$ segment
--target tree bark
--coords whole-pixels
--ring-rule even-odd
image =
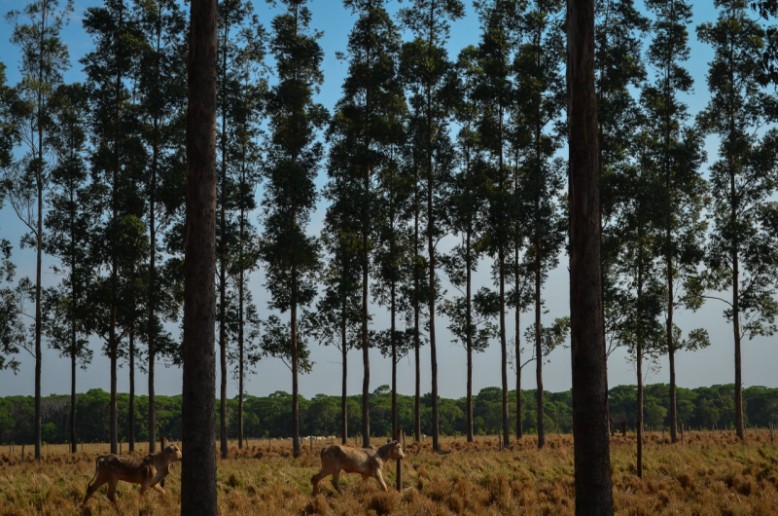
[[[215,363],[214,340],[215,308],[215,218],[216,176],[215,133],[216,90],[216,47],[217,9],[216,0],[192,0],[190,11],[191,20],[188,63],[189,105],[187,115],[187,195],[183,364],[182,443],[185,451],[182,461],[181,486],[181,515],[217,515],[215,423]]]
[[[576,514],[613,515],[608,426],[608,397],[601,289],[599,195],[598,161],[597,112],[594,81],[594,0],[567,0],[567,27],[568,48],[567,61],[569,137],[570,261],[570,283],[573,393],[573,420]]]

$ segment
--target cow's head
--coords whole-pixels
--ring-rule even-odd
[[[400,442],[395,440],[389,443],[391,446],[390,451],[390,455],[392,459],[398,460],[404,458],[404,453]]]

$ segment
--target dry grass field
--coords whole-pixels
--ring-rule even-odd
[[[247,450],[230,449],[230,459],[219,460],[217,474],[220,515],[332,514],[337,515],[374,514],[420,515],[475,514],[572,514],[574,505],[573,490],[572,436],[548,436],[546,448],[538,452],[534,437],[526,437],[509,450],[499,451],[497,437],[481,438],[469,445],[464,438],[443,438],[444,453],[432,454],[429,441],[417,446],[408,442],[407,455],[403,463],[403,490],[383,493],[374,479],[363,483],[359,476],[342,474],[343,495],[336,494],[327,478],[321,484],[322,492],[313,498],[309,479],[319,468],[319,450],[331,440],[306,441],[301,458],[291,458],[291,441],[279,440],[250,441]],[[666,434],[647,434],[644,477],[640,480],[635,475],[635,435],[615,436],[611,444],[615,510],[618,514],[641,515],[769,515],[778,513],[778,448],[767,431],[750,430],[745,444],[739,443],[732,432],[685,433],[684,442],[671,445]],[[82,511],[80,503],[93,472],[95,456],[106,451],[108,445],[87,445],[74,456],[68,455],[66,445],[44,446],[44,458],[40,463],[31,460],[32,449],[28,446],[23,460],[21,447],[0,446],[0,515],[136,514],[177,515],[180,511],[180,465],[174,466],[166,484],[166,496],[150,490],[141,500],[137,486],[120,483],[117,494],[118,511],[111,506],[102,487]],[[395,486],[395,465],[392,461],[385,470],[388,485]]]

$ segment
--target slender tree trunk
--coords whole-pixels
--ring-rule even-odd
[[[675,343],[673,333],[673,316],[674,306],[672,287],[674,279],[673,274],[672,259],[668,253],[666,260],[666,269],[668,290],[666,332],[666,342],[668,355],[670,383],[669,390],[669,419],[671,442],[676,443],[678,439],[677,434],[677,402],[676,383],[675,360]],[[667,238],[671,238],[668,233]]]
[[[361,343],[363,363],[362,410],[362,441],[365,448],[370,447],[370,423],[369,400],[370,371],[369,352],[369,337],[368,333],[369,311],[369,255],[368,244],[369,238],[368,219],[370,215],[370,206],[364,206],[361,214],[362,222],[361,248],[362,256],[362,287],[361,310]],[[365,163],[363,173],[363,192],[366,199],[370,192],[370,166]],[[369,92],[366,101],[366,113],[369,113]],[[369,142],[364,146],[369,149]]]
[[[110,381],[110,429],[111,453],[118,454],[118,408],[117,404],[118,362],[118,354],[119,338],[117,334],[118,288],[118,258],[116,248],[116,242],[112,240],[111,245],[110,269],[111,299],[109,329]],[[121,103],[122,73],[118,72],[115,78],[114,87],[114,140],[111,193],[112,221],[117,223],[119,218],[118,196],[121,156],[120,158],[121,138]],[[119,1],[119,16],[117,32],[122,30],[123,26],[124,3]],[[117,43],[117,59],[123,52],[123,45],[120,38]]]
[[[366,230],[363,230],[362,241],[363,250],[362,265],[361,336],[361,343],[363,363],[362,409],[362,437],[363,447],[370,447],[370,425],[369,402],[370,369],[369,354],[368,327],[368,283],[369,279],[368,272],[369,266],[368,261],[367,250],[368,240]],[[365,181],[366,187],[368,182]]]
[[[736,435],[741,441],[745,439],[742,392],[742,364],[740,318],[740,289],[739,280],[740,274],[739,251],[739,242],[735,236],[731,251],[732,275],[732,311],[734,346],[735,376],[735,391],[734,395]],[[736,227],[738,206],[735,179],[735,167],[730,158],[730,193],[731,203],[730,223],[731,227]]]
[[[156,425],[155,392],[156,332],[156,250],[156,205],[157,181],[159,162],[159,151],[161,146],[159,105],[156,103],[153,121],[151,174],[149,189],[149,243],[150,247],[149,260],[148,292],[147,334],[148,356],[148,432],[149,453],[153,454],[156,450]],[[157,21],[156,34],[155,77],[161,79],[159,56],[161,49],[161,20],[162,6],[159,2],[157,6],[160,14]],[[160,95],[157,82],[154,86],[157,103]]]
[[[643,473],[643,418],[644,414],[643,407],[644,394],[643,377],[643,358],[644,350],[643,327],[643,316],[640,309],[643,299],[643,258],[642,256],[643,250],[639,249],[636,307],[637,318],[636,325],[636,366],[637,384],[636,417],[637,447],[636,468],[637,476],[642,479]],[[639,229],[639,246],[643,246],[642,237],[642,231]]]
[[[397,396],[397,362],[396,323],[396,286],[393,280],[390,287],[391,308],[390,306],[390,331],[391,347],[392,369],[391,415],[392,422],[392,439],[397,440],[399,436]]]
[[[298,382],[299,372],[299,355],[297,325],[297,305],[293,302],[291,306],[290,313],[292,368],[292,422],[293,444],[293,457],[299,457],[301,453],[300,432],[299,399],[299,386]],[[293,270],[291,275],[295,276],[296,272]],[[294,278],[292,283],[296,285]],[[292,295],[296,297],[296,291]],[[292,289],[296,290],[294,285]]]
[[[466,326],[467,383],[466,401],[467,423],[467,442],[472,443],[474,439],[473,402],[473,337],[472,296],[472,264],[473,260],[471,250],[471,236],[472,231],[468,228],[465,239],[466,253]]]
[[[135,354],[134,331],[131,331],[129,335],[129,388],[128,427],[128,444],[129,452],[131,453],[135,451],[135,375]]]
[[[608,394],[601,289],[599,196],[597,122],[597,111],[594,82],[594,0],[567,0],[567,70],[569,137],[570,261],[570,281],[573,393],[573,418],[576,515],[613,515],[608,426]]]
[[[34,429],[35,438],[34,451],[35,460],[41,460],[42,426],[41,396],[42,366],[42,312],[41,308],[42,296],[42,262],[43,240],[43,178],[44,156],[43,148],[44,142],[43,116],[44,104],[42,88],[44,81],[43,62],[45,51],[44,37],[46,25],[48,4],[44,2],[41,7],[41,21],[39,47],[39,73],[37,91],[37,151],[35,171],[37,209],[36,214],[36,271],[35,294],[34,346],[35,368],[35,395],[34,410],[35,414]]]
[[[637,372],[637,396],[636,419],[637,441],[637,453],[636,470],[638,478],[642,478],[643,474],[643,405],[644,393],[642,360],[643,362],[643,342],[642,338],[638,336],[637,341],[636,374]]]
[[[536,261],[535,268],[535,337],[536,373],[537,388],[536,392],[537,414],[538,442],[538,448],[542,448],[545,443],[544,420],[544,406],[542,366],[543,358],[541,313],[542,309],[541,298],[541,246],[539,228],[536,228],[535,243],[535,257]],[[536,198],[535,204],[536,212],[536,217],[539,217],[539,199]]]
[[[428,225],[427,233],[429,261],[428,277],[429,285],[429,333],[431,376],[432,418],[432,448],[434,452],[440,452],[439,430],[438,372],[435,323],[436,288],[435,279],[435,266],[434,227],[433,196],[432,164],[428,163],[427,209]]]
[[[77,396],[76,389],[77,353],[76,355],[76,333],[74,328],[71,332],[71,351],[70,356],[71,378],[70,408],[69,415],[70,439],[70,450],[71,454],[77,453],[76,413]]]
[[[41,119],[39,117],[39,155],[36,173],[37,207],[36,236],[36,273],[35,296],[35,328],[34,332],[35,344],[35,459],[40,461],[41,457],[42,427],[41,396],[42,364],[42,312],[41,308],[42,296],[42,259],[43,231],[43,168]]]
[[[216,97],[216,43],[217,11],[216,0],[192,0],[190,10],[191,24],[190,29],[188,69],[189,105],[187,116],[187,161],[188,165],[186,191],[187,198],[184,320],[183,361],[182,442],[184,451],[181,472],[181,516],[217,515],[215,427],[214,415],[215,369],[214,337],[215,297],[215,210],[216,184],[215,125]]]
[[[502,386],[501,399],[502,421],[503,445],[507,448],[510,444],[508,388],[507,363],[507,344],[506,331],[505,308],[505,264],[504,251],[501,243],[498,253],[499,281],[499,319],[500,333],[501,355],[501,380]]]
[[[344,303],[341,312],[341,343],[342,365],[342,384],[341,407],[341,443],[346,445],[348,436],[348,414],[347,391],[347,356],[348,346],[346,325],[346,308]]]
[[[521,350],[521,341],[520,318],[521,313],[519,288],[520,268],[519,263],[520,255],[518,243],[518,237],[514,249],[514,271],[516,294],[516,305],[514,313],[515,337],[515,350],[516,392],[516,433],[517,439],[521,439],[523,435],[522,424],[522,399],[521,395],[522,375]]]
[[[244,355],[245,351],[244,336],[244,298],[245,292],[243,262],[243,237],[244,214],[241,212],[241,243],[239,260],[241,264],[238,283],[239,312],[238,331],[239,364],[238,379],[239,384],[238,389],[238,448],[242,450],[244,447],[244,397],[245,359]]]
[[[420,352],[420,314],[421,310],[419,297],[421,285],[418,268],[419,254],[419,218],[418,195],[418,185],[415,190],[414,201],[414,255],[415,260],[413,272],[414,276],[414,342],[415,376],[414,417],[414,442],[421,442],[421,379]],[[416,180],[415,184],[419,185]]]

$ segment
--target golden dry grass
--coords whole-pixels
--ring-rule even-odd
[[[342,475],[343,495],[336,494],[327,478],[321,483],[322,493],[312,497],[309,477],[319,470],[318,451],[331,441],[305,442],[302,457],[291,458],[291,441],[277,440],[250,441],[247,449],[230,448],[230,458],[218,461],[217,479],[220,515],[295,514],[345,515],[358,514],[437,515],[460,514],[572,514],[574,506],[572,436],[549,436],[544,450],[536,450],[536,438],[526,437],[509,450],[499,451],[497,437],[480,438],[474,443],[466,443],[464,438],[443,438],[443,454],[432,454],[430,443],[409,444],[403,470],[403,490],[383,493],[373,479],[363,483],[358,475]],[[671,514],[676,515],[774,515],[778,507],[778,450],[767,431],[749,431],[744,445],[730,432],[686,433],[684,442],[671,445],[665,434],[647,434],[645,446],[644,478],[635,477],[635,436],[614,437],[611,446],[615,509],[618,514],[639,515]],[[26,447],[23,461],[20,447],[0,446],[0,515],[57,514],[118,514],[106,498],[104,487],[89,501],[83,512],[79,505],[92,474],[96,455],[107,452],[107,445],[87,445],[72,457],[64,445],[43,447],[44,459],[37,463],[30,458],[33,449]],[[149,491],[141,500],[137,487],[121,483],[117,493],[119,514],[178,514],[180,510],[180,466],[176,465],[166,483],[167,495]],[[395,466],[392,461],[385,469],[388,485],[395,486]]]

